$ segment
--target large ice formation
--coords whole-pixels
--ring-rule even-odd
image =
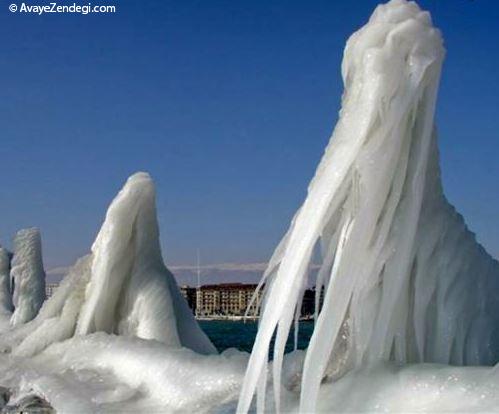
[[[41,237],[38,228],[29,228],[18,231],[14,238],[14,255],[12,260],[11,277],[14,289],[13,294],[13,301],[15,309],[11,319],[11,324],[15,326],[26,323],[34,318],[40,309],[45,299],[45,273],[43,267]]]
[[[440,32],[432,26],[430,15],[412,2],[393,0],[387,4],[378,6],[367,24],[351,36],[345,48],[342,71],[345,88],[339,120],[302,206],[295,216],[287,233],[275,252],[264,277],[266,284],[262,317],[240,397],[238,412],[247,412],[256,389],[265,390],[268,353],[272,336],[276,332],[272,370],[276,407],[279,412],[281,371],[285,342],[298,309],[315,249],[320,248],[322,260],[317,280],[317,291],[325,290],[324,301],[305,357],[301,382],[300,412],[315,412],[322,382],[340,377],[346,372],[380,361],[393,360],[399,363],[428,362],[461,365],[493,364],[499,358],[499,264],[486,253],[466,226],[462,218],[447,201],[442,192],[434,118],[436,96],[444,53]]]
[[[126,184],[110,205],[103,225],[92,247],[92,252],[78,261],[49,300],[44,304],[37,318],[16,330],[0,338],[0,345],[18,355],[34,355],[52,343],[61,341],[76,335],[86,335],[99,332],[156,340],[173,347],[184,346],[202,354],[216,353],[215,348],[197,324],[172,275],[165,267],[161,253],[155,203],[155,189],[151,179],[147,173],[137,173],[129,178]]]

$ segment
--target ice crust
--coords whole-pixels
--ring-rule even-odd
[[[157,340],[168,346],[178,347],[184,346],[202,354],[216,353],[215,348],[199,327],[180,292],[172,274],[165,267],[161,253],[155,205],[155,192],[152,180],[147,173],[138,173],[130,177],[110,206],[103,225],[92,247],[92,253],[80,259],[71,270],[54,294],[44,305],[34,320],[0,337],[0,346],[16,355],[34,355],[53,343],[67,339],[75,335],[86,335],[99,332]]]
[[[263,312],[240,398],[238,412],[247,412],[256,389],[262,406],[268,366],[267,359],[272,336],[276,331],[272,371],[276,411],[280,411],[281,371],[285,343],[296,314],[316,248],[321,252],[321,266],[317,280],[317,291],[325,286],[325,297],[305,358],[301,383],[300,412],[315,412],[322,382],[339,378],[350,370],[389,360],[399,363],[422,362],[462,365],[481,365],[497,363],[499,348],[499,264],[478,244],[461,217],[447,201],[442,192],[434,120],[435,104],[444,50],[440,32],[432,26],[430,15],[412,2],[395,0],[377,7],[367,24],[351,36],[345,48],[342,71],[345,88],[339,120],[309,188],[307,197],[292,221],[290,228],[273,255],[264,277],[266,284]]]
[[[54,344],[34,357],[26,358],[0,354],[0,383],[14,391],[14,396],[8,405],[13,405],[25,396],[35,394],[47,400],[58,413],[162,413],[180,412],[185,413],[213,412],[215,408],[236,401],[249,355],[233,350],[229,350],[220,355],[201,355],[187,348],[169,347],[158,341],[106,334],[100,332],[84,336],[77,336],[66,341]]]
[[[40,231],[36,228],[29,228],[18,231],[14,239],[14,255],[12,261],[12,267],[10,276],[14,287],[13,296],[14,311],[11,318],[11,326],[17,326],[23,324],[31,320],[36,316],[42,305],[45,299],[45,272],[43,266],[41,240]]]
[[[60,413],[194,413],[234,414],[249,355],[232,349],[218,355],[201,355],[185,348],[166,347],[157,341],[106,334],[102,332],[74,338],[52,345],[34,357],[24,358],[0,353],[0,383],[15,392],[8,405],[12,406],[27,396],[35,394],[46,400]],[[351,371],[334,383],[325,383],[320,390],[317,413],[376,412],[425,412],[488,413],[497,411],[499,404],[499,374],[496,368],[482,367],[454,367],[432,364],[405,365],[401,367],[390,362]],[[283,367],[282,390],[282,412],[299,413],[299,384],[304,356],[302,350],[286,355]],[[274,412],[274,396],[271,386],[267,389],[266,412]]]

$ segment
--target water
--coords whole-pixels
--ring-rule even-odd
[[[257,331],[258,326],[257,322],[229,321],[215,320],[213,321],[199,321],[200,325],[209,337],[219,352],[229,348],[236,348],[242,351],[251,352]],[[300,322],[298,334],[298,349],[305,349],[307,346],[312,334],[314,323],[309,321]],[[286,352],[293,351],[294,333],[292,329],[285,348]]]

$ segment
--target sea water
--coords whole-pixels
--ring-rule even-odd
[[[229,348],[236,348],[241,351],[251,352],[258,328],[258,323],[253,321],[236,321],[215,320],[211,321],[199,321],[201,327],[213,343],[220,353]],[[312,334],[314,324],[313,321],[301,321],[299,325],[297,348],[302,349],[306,348]],[[292,328],[284,351],[291,352],[294,348],[294,332]]]

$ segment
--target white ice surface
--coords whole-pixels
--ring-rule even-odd
[[[45,299],[45,273],[43,268],[41,238],[38,228],[30,228],[18,231],[14,239],[14,255],[12,260],[11,277],[14,286],[13,301],[15,308],[11,318],[11,325],[17,326],[25,323],[33,319],[37,314]]]
[[[52,345],[34,357],[28,358],[0,354],[0,384],[13,390],[10,406],[26,396],[35,394],[47,400],[60,413],[205,413],[217,413],[226,414],[235,412],[239,393],[249,355],[235,350],[228,350],[220,355],[200,355],[188,349],[166,347],[160,342],[100,333],[96,333]],[[391,362],[351,371],[336,382],[324,384],[319,393],[317,412],[371,412],[425,412],[486,413],[495,412],[499,406],[499,372],[496,368],[482,367],[454,367],[432,364],[406,365],[400,368]],[[304,352],[298,351],[284,358],[281,395],[283,412],[299,413],[299,391]],[[267,411],[274,412],[273,388],[267,387]]]
[[[92,413],[107,412],[162,413],[177,412],[192,413],[212,412],[215,407],[221,407],[228,402],[236,401],[249,355],[231,349],[220,355],[202,355],[185,348],[168,347],[158,341],[105,334],[101,332],[67,340],[50,346],[42,352],[31,358],[18,357],[0,354],[0,384],[14,391],[10,406],[26,395],[35,394],[44,398],[60,413]]]

